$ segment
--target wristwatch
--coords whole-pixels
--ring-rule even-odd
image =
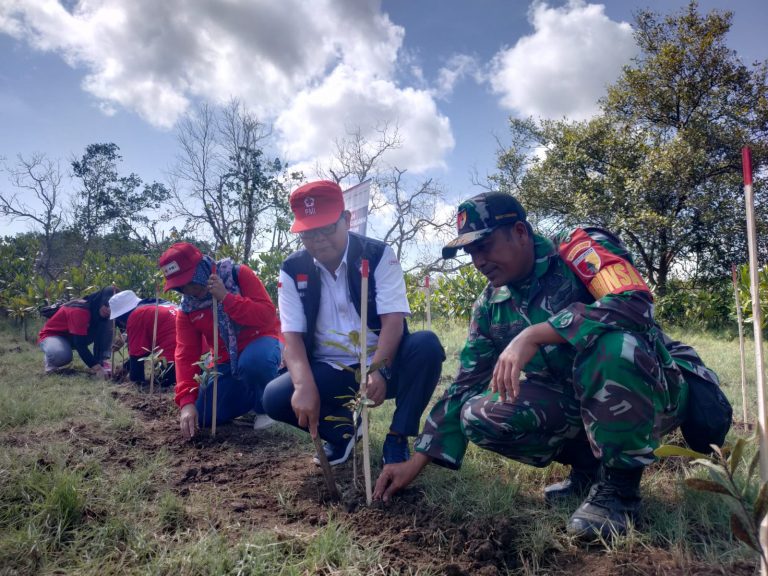
[[[392,375],[391,369],[385,365],[382,365],[378,370],[387,382],[391,379]]]

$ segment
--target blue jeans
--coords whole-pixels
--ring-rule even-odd
[[[281,358],[281,346],[278,340],[272,337],[261,337],[250,342],[238,356],[238,379],[232,375],[229,362],[217,364],[218,373],[217,423],[227,422],[252,410],[258,413],[263,413],[262,398],[265,386],[276,376]],[[212,375],[207,386],[201,391],[196,402],[199,418],[199,426],[210,427],[212,418],[213,380]]]
[[[391,367],[392,377],[387,383],[387,398],[395,398],[396,407],[390,428],[393,432],[409,436],[418,434],[420,418],[430,399],[440,377],[442,364],[445,359],[445,353],[436,335],[428,330],[403,335],[396,357]],[[333,444],[343,443],[353,432],[351,421],[352,413],[344,405],[359,388],[353,373],[339,369],[322,362],[312,361],[310,365],[320,397],[321,404],[318,431],[321,438]],[[286,372],[270,382],[264,393],[263,401],[266,412],[271,418],[298,427],[298,422],[291,405],[291,399],[294,389],[290,374]]]
[[[46,373],[67,365],[73,360],[73,354],[72,347],[68,338],[61,336],[48,336],[38,344],[44,353],[44,365]]]
[[[69,336],[48,336],[38,344],[44,353],[44,363],[45,371],[49,372],[67,365],[73,360],[73,347]],[[89,343],[93,342],[93,355],[100,364],[110,359],[114,332],[114,324],[110,321],[99,321],[89,327],[88,337]]]

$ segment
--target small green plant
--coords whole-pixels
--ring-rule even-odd
[[[710,456],[680,446],[663,445],[655,450],[655,454],[660,457],[679,456],[693,459],[692,464],[705,467],[711,479],[693,478],[685,478],[685,484],[691,489],[719,494],[729,500],[733,508],[730,518],[730,526],[733,536],[757,552],[765,564],[768,560],[760,541],[760,526],[768,511],[768,482],[761,481],[757,478],[760,456],[760,451],[756,450],[748,465],[746,473],[741,479],[736,474],[743,461],[748,441],[740,437],[733,446],[720,448],[714,445]],[[756,484],[760,487],[754,500],[750,497]]]
[[[22,335],[25,342],[28,338],[28,319],[35,314],[37,310],[33,300],[30,299],[27,294],[20,294],[9,298],[7,309],[11,317],[17,322],[21,324]]]
[[[204,390],[209,386],[212,381],[214,372],[216,371],[216,367],[212,359],[212,354],[209,352],[205,352],[196,363],[192,363],[199,368],[200,372],[194,376],[194,380],[198,383],[198,390]]]
[[[199,373],[194,375],[194,379],[198,385],[198,391],[203,391],[212,384],[214,373],[219,374],[216,370],[216,364],[213,360],[213,355],[209,352],[205,352],[196,363],[192,363],[200,369]],[[204,399],[204,405],[203,409],[204,413],[208,409]]]
[[[127,374],[125,368],[127,347],[122,334],[118,329],[118,338],[113,345],[112,352],[112,379],[117,382],[121,382]]]
[[[159,347],[155,347],[154,350],[143,349],[149,353],[138,361],[144,362],[150,366],[150,370],[154,371],[154,381],[162,382],[163,379],[170,370],[172,366],[163,355],[163,349]],[[194,379],[198,379],[196,375]]]
[[[347,399],[345,405],[352,413],[351,418],[328,416],[324,420],[340,422],[335,426],[345,426],[352,425],[352,434],[356,436],[358,428],[363,420],[362,416],[365,408],[373,406],[373,402],[367,397],[363,384],[369,373],[374,372],[386,364],[387,358],[368,365],[364,372],[361,364],[357,364],[355,367],[336,362],[337,366],[354,374],[358,387],[357,391],[350,389],[351,394],[339,397],[339,399]],[[348,346],[342,343],[333,341],[326,341],[325,344],[341,350],[356,358],[360,358],[362,349],[367,344],[362,341],[360,332],[353,330],[346,334],[337,333],[346,337],[350,345]],[[356,450],[353,450],[353,484],[357,487],[357,467]],[[366,357],[376,351],[376,346],[368,346],[366,350]],[[367,430],[363,429],[364,443],[368,442]],[[372,480],[366,477],[368,487]],[[368,446],[364,445],[364,449],[369,450]]]

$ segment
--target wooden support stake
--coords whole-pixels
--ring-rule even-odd
[[[112,339],[111,350],[110,369],[111,371],[110,375],[110,379],[116,381],[115,374],[117,373],[115,367],[115,331],[118,330],[118,334],[120,333],[115,321],[112,321]]]
[[[363,432],[363,463],[366,494],[366,501],[369,506],[372,502],[372,490],[368,417],[367,392],[367,378],[368,374],[367,359],[367,330],[369,266],[368,260],[362,259],[361,303],[360,356],[360,372],[361,376],[360,389],[363,404],[361,412],[362,418],[361,424]],[[356,441],[357,430],[352,430],[355,437],[352,441]]]
[[[217,414],[218,379],[218,342],[219,332],[218,309],[218,303],[216,298],[212,295],[213,329],[213,367],[214,371],[213,376],[212,413],[212,420],[211,433],[214,438],[216,434]]]
[[[752,177],[751,154],[749,147],[743,147],[742,157],[747,227],[747,240],[749,252],[749,267],[752,303],[758,402],[758,424],[760,447],[760,463],[761,479],[763,483],[768,482],[768,432],[766,428],[766,402],[764,376],[763,340],[762,335],[762,315],[760,305],[756,227],[754,209],[754,195],[752,187]],[[768,576],[768,566],[765,559],[765,552],[768,548],[768,515],[766,515],[760,525],[759,538],[763,553],[761,557],[761,576]]]
[[[328,490],[332,499],[339,500],[340,496],[331,467],[329,463],[323,447],[322,442],[319,436],[315,436],[313,439],[318,459],[320,463]]]
[[[425,278],[425,295],[426,317],[426,323],[427,325],[426,329],[431,331],[431,294],[430,277],[427,275]]]
[[[741,382],[743,416],[743,420],[746,426],[748,421],[747,400],[747,394],[745,350],[745,345],[743,325],[743,318],[739,292],[736,264],[732,264],[732,276],[737,314],[739,340],[740,356]]]
[[[150,365],[151,365],[150,384],[150,394],[154,393],[155,362],[155,356],[157,337],[159,306],[159,293],[156,287],[155,296],[155,305],[154,318],[152,342],[152,346],[150,356],[151,360]]]

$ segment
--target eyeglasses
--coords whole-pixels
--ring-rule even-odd
[[[303,240],[313,240],[318,239],[321,237],[328,237],[332,235],[336,232],[338,224],[341,219],[331,224],[318,228],[307,230],[308,231],[299,232],[299,237]]]

